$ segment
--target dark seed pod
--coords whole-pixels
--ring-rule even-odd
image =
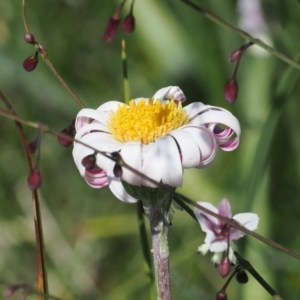
[[[248,281],[248,276],[246,272],[242,269],[241,269],[237,272],[236,276],[236,280],[241,284],[246,284]]]
[[[90,170],[94,168],[96,163],[96,158],[94,154],[92,155],[87,156],[82,159],[82,164],[85,168],[86,170]]]
[[[36,51],[35,55],[30,56],[24,60],[23,64],[23,68],[28,72],[29,72],[33,71],[36,67],[38,63],[38,55]]]
[[[62,135],[59,135],[58,137],[58,141],[62,146],[67,147],[71,145],[72,143],[73,142]],[[61,132],[62,134],[69,135],[70,137],[74,137],[69,133],[71,132],[67,129],[63,129]]]
[[[123,173],[122,168],[121,166],[116,163],[113,170],[114,175],[119,178],[120,177],[121,177]]]

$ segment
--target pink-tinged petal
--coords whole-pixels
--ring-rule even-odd
[[[222,198],[224,199],[220,202],[218,209],[218,211],[219,215],[220,215],[227,218],[231,219],[232,217],[231,207],[229,202],[226,198]]]
[[[141,173],[142,171],[142,151],[141,149],[142,147],[140,142],[128,142],[123,144],[120,153],[122,158],[126,164],[133,168],[137,171]],[[139,186],[141,186],[142,180],[140,176],[141,175],[136,174],[124,167],[122,168],[123,172],[122,179],[128,183],[132,185]]]
[[[193,119],[196,116],[207,106],[200,102],[194,102],[184,107],[184,108],[187,112],[189,119]]]
[[[177,86],[170,86],[157,91],[153,98],[156,100],[157,99],[163,100],[163,98],[170,99],[174,99],[176,103],[177,102],[183,102],[187,99],[186,98],[182,90]],[[164,97],[156,98],[156,96],[162,96]]]
[[[159,100],[162,101],[168,92],[172,87],[173,86],[167,86],[169,87],[165,87],[157,91],[152,98],[155,100]]]
[[[180,149],[180,151],[182,163],[183,168],[190,168],[198,166],[200,163],[200,158],[201,156],[200,151],[198,145],[193,138],[188,132],[185,132],[180,129],[179,129],[172,131],[168,134],[171,135],[175,139]]]
[[[81,110],[80,110],[76,117],[75,126],[76,131],[77,131],[82,127],[90,123],[91,123],[91,119],[94,120],[98,121],[101,123],[105,125],[106,124],[107,114],[104,113],[99,111],[94,110],[94,109],[85,108]]]
[[[189,133],[197,144],[199,148],[201,155],[201,159],[200,163],[197,167],[201,168],[206,166],[213,161],[217,151],[217,145],[215,140],[212,134],[207,128],[203,127],[199,127],[187,125],[186,125],[181,128],[184,132],[185,132]]]
[[[232,140],[219,145],[220,148],[224,151],[232,151],[236,149],[238,147],[239,143],[239,139],[237,136],[236,138]]]
[[[213,242],[210,246],[210,251],[213,252],[222,252],[227,250],[227,247],[228,245],[226,241],[215,241],[217,242]]]
[[[94,169],[90,170],[86,170],[85,173],[85,179],[86,181],[91,187],[96,188],[101,188],[108,185],[108,180],[105,172],[101,169]]]
[[[126,203],[135,203],[139,200],[130,195],[125,189],[120,179],[120,178],[115,177],[112,170],[110,170],[107,174],[109,183],[109,187],[113,194],[120,200]]]
[[[142,168],[144,174],[153,179],[159,182],[161,181],[165,184],[174,187],[180,187],[182,184],[182,179],[183,171],[179,153],[176,143],[172,137],[167,135],[161,138],[157,139],[155,143],[151,143],[147,145],[143,145],[142,154],[143,159]],[[154,185],[145,180],[142,180],[142,185],[152,186]]]
[[[218,219],[215,217],[208,214],[204,212],[200,209],[196,207],[194,209],[194,213],[199,223],[202,230],[203,231],[207,233],[209,232],[213,232],[214,234],[214,228],[216,228],[218,224]],[[214,213],[218,214],[218,209],[210,203],[204,202],[197,202],[197,204],[198,204]]]
[[[239,224],[252,231],[256,229],[258,225],[259,221],[259,216],[253,213],[241,213],[233,216],[233,219],[239,223]],[[233,229],[232,228],[230,235],[230,240],[235,240],[245,235],[245,233],[239,230]]]

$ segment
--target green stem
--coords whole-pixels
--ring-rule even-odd
[[[122,57],[123,75],[123,79],[124,97],[124,102],[127,104],[129,104],[130,98],[130,90],[128,77],[127,66],[126,48],[126,45],[124,40],[122,40],[122,45],[121,43],[122,49],[121,55]]]
[[[220,25],[231,30],[246,40],[249,40],[255,44],[258,45],[270,53],[277,57],[283,61],[299,70],[300,70],[300,66],[297,62],[281,52],[269,46],[259,39],[252,37],[251,35],[244,31],[232,25],[216,15],[206,9],[203,8],[198,5],[195,4],[189,0],[180,0],[202,14],[207,18]]]

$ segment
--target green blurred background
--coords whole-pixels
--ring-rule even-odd
[[[238,75],[239,91],[238,101],[233,105],[227,104],[222,95],[224,83],[230,78],[234,66],[228,62],[228,55],[245,41],[228,29],[215,24],[180,1],[136,0],[134,11],[137,26],[133,35],[126,35],[119,29],[113,41],[107,44],[101,40],[108,20],[121,1],[61,0],[44,1],[28,0],[27,9],[30,27],[37,40],[44,45],[54,66],[87,107],[95,108],[107,100],[123,100],[120,49],[121,39],[125,38],[127,45],[128,69],[132,97],[150,97],[160,88],[171,85],[179,85],[187,96],[188,103],[198,101],[228,109],[240,120],[242,131],[240,147],[232,153],[220,152],[212,165],[204,170],[186,170],[183,187],[177,190],[194,200],[207,201],[217,205],[225,195],[231,201],[233,213],[249,211],[257,213],[261,219],[257,232],[295,250],[300,251],[299,221],[300,217],[299,194],[300,150],[299,124],[299,71],[290,69],[283,61],[253,47],[243,57]],[[135,205],[127,205],[114,198],[109,189],[92,189],[81,178],[74,164],[70,148],[60,147],[55,136],[46,134],[43,138],[41,153],[41,171],[43,175],[43,184],[40,191],[50,293],[65,299],[103,299],[108,300],[147,299],[146,278],[143,271],[142,253],[139,239]],[[76,115],[79,108],[42,61],[34,72],[28,73],[22,69],[23,60],[34,53],[34,49],[23,41],[24,30],[21,13],[21,1],[0,0],[0,88],[10,100],[21,117],[34,121],[40,121],[58,130],[63,130]],[[0,179],[0,279],[12,282],[26,282],[35,285],[35,243],[31,194],[26,185],[28,169],[14,123],[6,118],[0,117]],[[176,211],[170,231],[170,261],[173,299],[215,299],[215,295],[224,283],[210,261],[210,254],[204,257],[196,254],[197,247],[203,242],[204,235],[197,224],[183,212]],[[300,270],[298,261],[247,236],[237,243],[241,253],[248,258],[260,274],[287,300],[300,299]],[[300,4],[296,0],[278,1],[263,0],[262,5],[265,25],[252,32],[291,57],[296,57],[299,51]],[[202,0],[202,5],[236,26],[243,24],[243,16],[238,8],[242,1]],[[249,283],[242,287],[234,280],[228,288],[228,299],[273,299],[254,279],[250,278]],[[36,131],[26,126],[26,132],[30,140],[35,139]],[[129,13],[130,4],[130,0],[124,7],[123,18]],[[251,24],[260,24],[254,17]]]

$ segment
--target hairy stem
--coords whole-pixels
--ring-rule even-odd
[[[148,211],[149,215],[151,231],[153,252],[154,267],[156,279],[156,286],[157,290],[158,300],[170,300],[171,298],[170,280],[169,271],[169,259],[168,236],[168,227],[169,229],[168,213],[164,211],[161,207],[157,206],[150,206]]]

